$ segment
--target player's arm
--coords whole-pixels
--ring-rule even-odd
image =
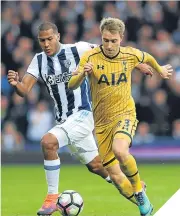
[[[83,72],[79,72],[78,68],[77,70],[72,73],[72,77],[70,79],[68,84],[68,88],[74,90],[78,88],[82,83],[86,75],[84,72],[83,70]]]
[[[143,63],[147,63],[151,65],[153,69],[159,73],[163,79],[169,79],[172,75],[173,69],[171,65],[170,64],[162,66],[159,65],[153,56],[152,57],[149,53],[145,53],[144,51],[143,56],[144,54],[143,59]]]
[[[88,63],[88,55],[85,54],[80,60],[79,66],[78,67],[72,74],[71,80],[70,78],[68,85],[68,88],[73,90],[78,88],[82,83],[86,76],[92,72],[93,70],[93,65],[90,63]]]
[[[32,60],[27,70],[27,72],[23,78],[21,82],[19,79],[19,77],[17,72],[13,70],[9,70],[8,73],[7,77],[8,81],[15,89],[18,95],[22,97],[26,96],[30,91],[37,81],[39,76],[39,66],[38,64],[37,53]]]
[[[149,65],[145,63],[142,63],[138,65],[136,67],[134,67],[142,73],[146,75],[148,75],[152,76],[154,71],[154,69]]]
[[[156,72],[160,74],[162,78],[167,79],[169,79],[171,77],[173,70],[171,65],[170,64],[162,66],[159,65],[153,56],[152,57],[149,53],[143,52],[142,51],[138,49],[132,48],[133,54],[138,58],[135,58],[135,67],[140,64],[143,63],[148,63]]]
[[[137,64],[136,69],[138,69],[141,73],[152,76],[154,72],[158,73],[159,72],[155,71],[156,70],[149,65],[145,63],[142,63],[138,65]],[[173,71],[172,66],[170,65],[163,65],[165,66],[160,66],[164,68],[169,72],[170,72],[170,73],[169,77]],[[166,79],[168,79],[167,77]]]
[[[14,87],[18,95],[22,97],[26,96],[30,91],[37,81],[37,79],[30,74],[27,73],[23,78],[21,82],[19,79],[18,73],[12,70],[9,70],[8,73],[7,78],[10,85]]]

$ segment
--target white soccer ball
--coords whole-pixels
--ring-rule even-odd
[[[63,216],[76,216],[80,214],[80,212],[82,212],[84,204],[83,205],[83,200],[80,194],[73,190],[67,190],[65,191],[59,195],[57,202],[57,205],[58,209]]]

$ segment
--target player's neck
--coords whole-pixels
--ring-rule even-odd
[[[57,52],[54,54],[56,55],[60,52],[61,48],[61,43],[59,41],[57,48]]]
[[[105,52],[105,51],[102,45],[101,44],[100,48],[103,54],[106,58],[113,59],[117,57],[118,56],[120,52],[120,47],[117,53],[112,56],[108,56]]]
[[[50,57],[54,57],[57,56],[60,52],[61,50],[62,44],[59,42],[57,46],[56,52]]]

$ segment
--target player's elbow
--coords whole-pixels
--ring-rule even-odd
[[[23,98],[27,95],[26,94],[18,92],[17,93],[18,95]]]
[[[72,81],[74,80],[70,80],[68,84],[68,88],[71,90],[75,90],[77,87],[77,85]]]
[[[28,93],[26,90],[22,89],[20,89],[16,88],[16,93],[21,97],[26,97]]]
[[[73,87],[73,86],[69,80],[68,87],[70,90],[74,90]]]

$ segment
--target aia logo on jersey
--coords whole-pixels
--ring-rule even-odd
[[[101,74],[101,75],[98,81],[98,84],[105,84],[109,86],[109,85],[116,86],[121,84],[119,83],[126,82],[127,82],[127,78],[125,73],[115,74],[117,73],[112,73],[110,74],[112,75],[108,76],[105,74]]]

